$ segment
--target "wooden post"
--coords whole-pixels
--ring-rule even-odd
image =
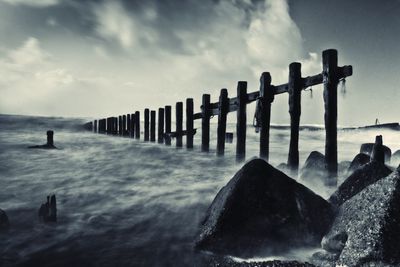
[[[118,134],[118,119],[117,117],[113,117],[113,134],[116,135]]]
[[[140,139],[140,113],[141,112],[137,111],[135,113],[135,139]]]
[[[299,139],[299,130],[301,111],[301,92],[303,87],[301,73],[301,63],[294,62],[289,65],[289,80],[288,84],[289,102],[290,126],[291,126],[290,143],[288,158],[288,166],[291,171],[297,173],[299,166],[299,151],[298,147]]]
[[[171,106],[165,106],[165,133],[171,133]],[[165,136],[165,144],[167,145],[171,145],[171,137],[167,136],[166,138]]]
[[[145,109],[144,112],[144,141],[149,141],[149,109]]]
[[[164,110],[163,108],[159,108],[158,111],[158,143],[164,143]]]
[[[122,125],[122,116],[119,116],[118,125],[119,123],[119,129],[118,127],[119,131],[118,129],[119,135],[122,135],[123,130]]]
[[[193,148],[194,121],[193,117],[194,111],[193,113],[194,107],[194,103],[192,98],[188,98],[187,100],[186,98],[186,129],[187,133],[186,138],[186,147],[189,149]]]
[[[156,136],[155,132],[156,118],[156,111],[152,110],[151,112],[150,125],[150,140],[151,142],[155,142],[156,141],[155,134]]]
[[[106,120],[106,133],[109,134],[111,133],[111,126],[110,119],[109,116]]]
[[[236,156],[236,160],[239,162],[245,160],[246,144],[246,136],[247,120],[246,116],[247,94],[247,82],[243,81],[239,81],[237,88],[237,108],[238,106],[237,115],[237,125],[236,129],[237,133]]]
[[[135,118],[135,114],[132,113],[131,116],[130,134],[130,137],[133,138],[135,137],[135,124],[136,120]]]
[[[131,134],[131,122],[132,124],[131,115],[129,114],[125,115],[127,116],[127,136],[129,136],[130,138]]]
[[[271,105],[274,99],[274,89],[271,85],[271,77],[269,72],[265,72],[261,74],[260,83],[260,87],[259,100],[261,116],[260,128],[260,157],[268,161],[269,159],[269,143],[270,127]]]
[[[375,143],[372,150],[371,157],[371,161],[375,161],[379,162],[383,164],[385,163],[385,155],[383,147],[383,140],[382,135],[378,135],[377,137],[376,135]]]
[[[210,130],[210,95],[208,94],[203,94],[202,99],[202,151],[208,152],[209,150]]]
[[[217,155],[224,155],[225,142],[226,124],[227,116],[229,108],[229,102],[227,89],[221,89],[219,100],[219,113],[218,118],[217,139]]]
[[[97,132],[98,125],[97,127],[98,124],[98,121],[96,120],[94,120],[94,133],[98,133]]]
[[[126,126],[127,122],[126,124],[127,120],[126,115],[121,116],[123,117],[123,123],[122,121],[123,125],[123,133],[122,131],[124,137],[125,135],[126,137]]]
[[[326,135],[325,146],[325,154],[326,166],[329,176],[326,181],[326,185],[336,185],[337,181],[338,162],[337,151],[337,93],[338,77],[337,73],[338,69],[338,55],[336,49],[324,50],[322,54],[323,64],[324,86],[324,92],[323,92],[325,112],[324,118],[325,122],[325,131]]]
[[[176,105],[176,134],[177,132],[176,141],[176,147],[182,147],[182,141],[183,123],[183,103],[181,102],[177,102]]]

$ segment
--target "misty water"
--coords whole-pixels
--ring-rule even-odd
[[[191,151],[175,148],[173,143],[171,147],[131,139],[95,134],[81,130],[81,125],[87,120],[79,119],[13,116],[0,115],[0,208],[7,212],[11,225],[8,231],[0,233],[0,266],[12,266],[19,264],[30,266],[204,266],[211,255],[193,250],[193,242],[207,208],[217,193],[229,180],[242,165],[235,162],[235,142],[226,145],[226,156],[217,158],[213,149],[208,153],[199,152],[200,134],[195,135],[195,148]],[[339,161],[350,160],[357,154],[362,143],[374,141],[375,135],[382,134],[386,145],[394,151],[400,149],[399,137],[400,132],[388,130],[348,130],[339,132]],[[270,163],[276,165],[287,160],[289,129],[271,129]],[[301,130],[300,135],[300,159],[301,165],[312,150],[324,151],[324,131]],[[53,193],[57,195],[58,222],[47,224],[39,222],[37,212],[47,195]],[[258,136],[250,125],[247,131],[247,160],[258,155]],[[45,131],[49,129],[55,130],[55,145],[60,149],[54,150],[26,149],[31,145],[46,143]],[[268,259],[277,258],[307,260],[310,251],[299,250],[285,255],[269,255]],[[325,198],[331,192],[314,184],[313,189]],[[227,131],[234,131],[235,125],[230,123]],[[211,147],[215,147],[215,143],[211,142]],[[397,165],[397,161],[390,164]]]

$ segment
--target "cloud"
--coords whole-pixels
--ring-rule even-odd
[[[34,7],[45,7],[52,6],[56,5],[60,3],[60,0],[0,0],[0,2],[3,2],[12,5],[22,5]]]

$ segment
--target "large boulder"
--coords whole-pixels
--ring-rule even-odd
[[[333,212],[329,203],[304,186],[273,167],[263,160],[255,158],[243,166],[228,183],[218,193],[208,210],[201,227],[200,233],[196,241],[196,248],[213,251],[217,253],[248,257],[260,255],[268,255],[285,251],[291,248],[301,246],[312,246],[318,244],[328,229],[333,219]]]
[[[374,183],[380,179],[389,175],[392,171],[388,167],[381,163],[376,161],[372,161],[357,169],[345,180],[331,196],[328,201],[333,205],[337,207],[341,205],[346,201],[361,191],[369,185]]]
[[[9,228],[9,226],[10,226],[8,217],[5,211],[1,209],[0,210],[0,231],[3,230],[5,230]]]
[[[356,155],[352,161],[348,169],[349,172],[352,172],[370,162],[371,160],[370,156],[366,154],[362,153],[360,153]]]
[[[371,156],[373,151],[374,143],[365,143],[361,145],[360,149],[360,153],[362,153]],[[390,148],[384,145],[382,145],[384,154],[385,156],[385,162],[390,162],[392,153]]]
[[[380,263],[391,264],[400,264],[400,252],[399,248],[400,232],[400,167],[393,173],[369,186],[342,205],[338,211],[337,215],[329,232],[324,238],[323,243],[323,247],[327,252],[324,259],[320,253],[313,255],[314,263],[320,266],[369,266],[365,264],[373,262],[378,267]]]

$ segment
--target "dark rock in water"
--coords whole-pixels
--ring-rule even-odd
[[[1,209],[0,210],[0,231],[3,230],[10,228],[8,227],[10,226],[8,217],[5,211]]]
[[[312,151],[306,160],[305,163],[301,169],[300,174],[301,179],[307,184],[311,185],[314,184],[324,184],[326,183],[327,173],[326,169],[325,156],[321,153],[316,151]]]
[[[371,160],[370,156],[366,154],[362,153],[360,153],[356,155],[352,161],[349,167],[349,171],[352,172],[370,162]]]
[[[321,153],[317,151],[312,151],[306,160],[304,165],[303,168],[304,169],[322,170],[325,171],[325,156]]]
[[[39,219],[44,222],[57,222],[57,214],[56,199],[55,195],[50,196],[47,196],[47,202],[41,205],[41,206],[38,212]]]
[[[319,251],[315,253],[314,253],[312,257],[312,263],[320,267],[335,267],[335,263],[339,257],[341,255],[325,251]]]
[[[53,135],[54,137],[54,132],[52,130],[48,130],[50,131],[47,131],[47,143],[43,145],[40,145],[30,146],[27,148],[44,149],[56,149],[55,145],[54,147]]]
[[[392,172],[390,169],[383,164],[375,161],[368,163],[360,168],[354,171],[338,188],[331,196],[328,201],[335,206],[339,206],[371,184],[388,175]]]
[[[366,144],[362,144],[360,149],[360,153],[363,153],[369,155],[370,157],[373,151],[373,148],[375,144],[373,143],[364,143]],[[391,158],[391,149],[388,147],[384,145],[381,146],[383,146],[383,150],[385,157],[385,162],[390,162]]]
[[[328,230],[333,218],[333,212],[329,203],[304,186],[273,167],[263,160],[255,159],[247,163],[218,193],[208,210],[196,243],[197,248],[224,254],[249,257],[259,255],[265,256],[274,253],[283,252],[293,247],[318,245],[323,235]]]
[[[344,203],[340,208],[329,232],[324,238],[325,248],[341,248],[337,244],[339,240],[346,240],[342,250],[338,253],[339,257],[333,262],[336,266],[339,265],[351,267],[358,266],[372,262],[377,263],[396,264],[400,264],[400,252],[399,248],[400,232],[400,167],[389,175],[370,185],[359,193]]]
[[[277,260],[261,262],[240,262],[234,261],[225,257],[224,258],[223,260],[217,260],[210,263],[206,266],[215,267],[313,267],[315,266],[311,264],[306,262],[307,263],[303,263],[296,261],[283,261]]]

